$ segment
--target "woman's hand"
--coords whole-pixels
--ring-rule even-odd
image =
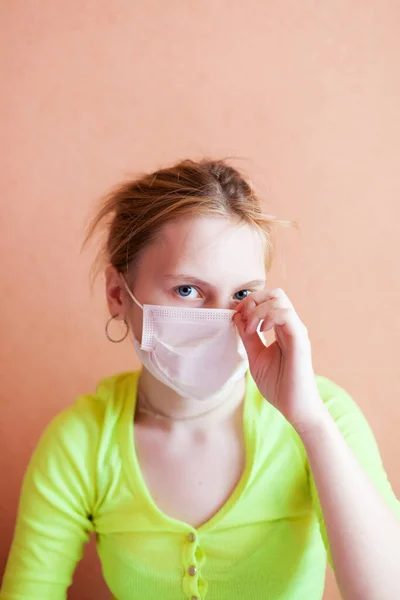
[[[325,413],[325,408],[319,395],[313,370],[311,348],[307,330],[294,309],[293,305],[282,289],[277,288],[272,290],[261,290],[250,295],[238,305],[234,320],[247,351],[251,374],[261,393],[297,429],[305,428]],[[274,329],[275,341],[267,347],[256,332],[261,321],[261,332]]]

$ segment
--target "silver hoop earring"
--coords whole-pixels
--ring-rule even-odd
[[[119,343],[126,339],[127,336],[129,332],[129,325],[126,318],[124,318],[124,323],[126,327],[126,331],[122,338],[117,340],[110,337],[108,330],[109,326],[112,321],[118,317],[118,315],[114,315],[110,317],[110,318],[107,322],[105,328],[105,334],[108,340],[113,343]]]

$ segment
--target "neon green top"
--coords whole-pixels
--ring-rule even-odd
[[[185,523],[168,517],[159,510],[152,499],[140,471],[134,445],[133,428],[138,372],[118,375],[102,380],[93,395],[82,396],[48,425],[32,457],[24,479],[14,540],[0,594],[1,600],[64,600],[77,563],[90,533],[95,533],[104,576],[113,598],[120,600],[146,599],[179,600],[208,598],[212,600],[320,600],[323,593],[328,542],[319,504],[304,448],[294,430],[275,408],[263,399],[249,375],[244,406],[244,428],[247,460],[244,473],[236,489],[221,510],[197,530]],[[373,434],[360,410],[346,392],[326,378],[317,377],[320,394],[341,431],[389,505],[400,515],[400,508],[385,474]]]

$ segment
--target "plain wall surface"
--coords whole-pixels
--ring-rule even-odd
[[[14,0],[0,5],[2,93],[0,97],[2,138],[1,185],[1,364],[0,468],[2,475],[0,502],[0,573],[3,569],[11,541],[23,471],[48,420],[82,393],[91,392],[98,378],[138,365],[131,346],[108,344],[103,332],[107,316],[102,281],[90,293],[89,270],[94,250],[79,255],[86,218],[100,196],[127,174],[153,169],[186,157],[234,155],[241,158],[233,163],[245,169],[261,192],[271,213],[298,220],[302,232],[286,231],[280,236],[279,251],[271,282],[285,289],[309,330],[312,341],[315,370],[342,385],[352,394],[373,426],[394,491],[400,496],[399,448],[400,388],[399,352],[400,334],[399,222],[400,172],[400,6],[395,0],[327,0],[319,2],[300,0],[227,0],[192,2],[161,0],[142,2],[91,0]],[[79,566],[70,597],[74,600],[109,599],[92,544]],[[332,576],[328,575],[325,600],[339,599]]]

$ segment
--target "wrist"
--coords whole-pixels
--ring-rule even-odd
[[[321,401],[319,406],[306,414],[298,415],[292,420],[290,422],[292,426],[300,437],[301,438],[312,436],[326,429],[332,422],[331,416],[327,408]]]

